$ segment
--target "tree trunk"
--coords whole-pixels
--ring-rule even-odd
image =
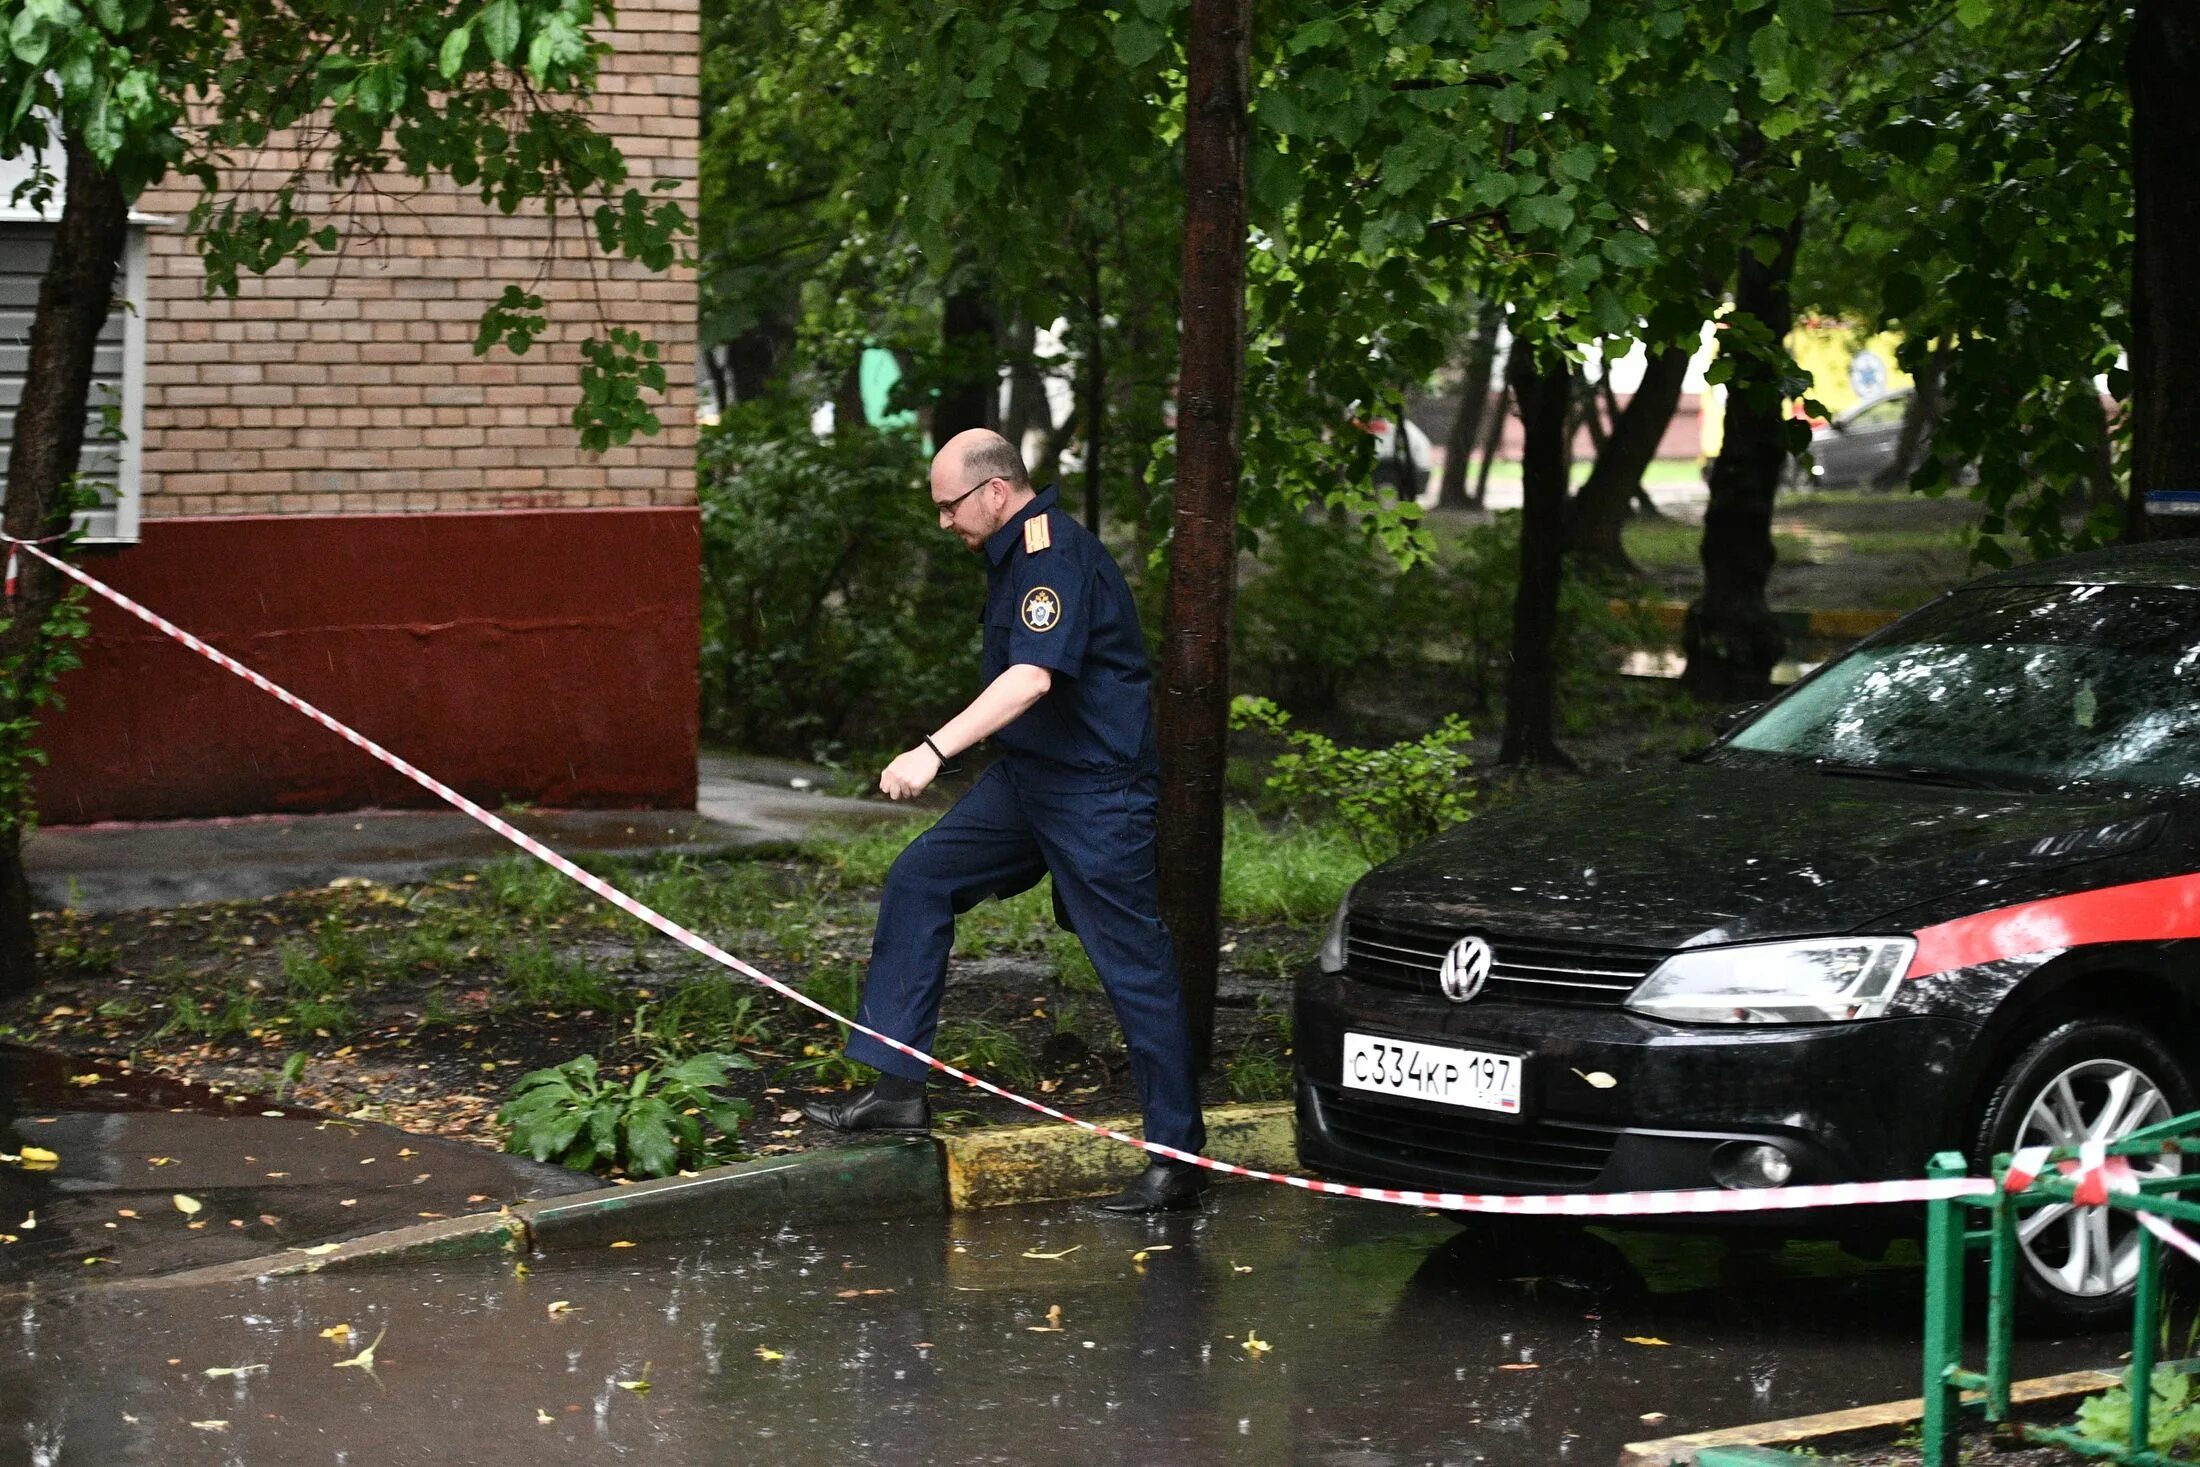
[[[1018,318],[1010,324],[1007,345],[1009,357],[1007,408],[999,431],[1021,451],[1031,433],[1037,428],[1052,438],[1054,426],[1051,409],[1033,359],[1037,329],[1027,321]]]
[[[1245,350],[1245,277],[1251,0],[1191,0],[1187,56],[1180,354],[1173,540],[1165,606],[1159,726],[1163,773],[1159,815],[1160,908],[1176,946],[1197,1064],[1203,1070],[1211,1060],[1219,939],[1223,780],[1228,726],[1228,661],[1237,535],[1236,493],[1241,464],[1239,413]]]
[[[1906,488],[1910,478],[1924,462],[1944,408],[1943,376],[1950,353],[1945,346],[1934,346],[1913,376],[1912,396],[1907,403],[1893,459],[1871,479],[1873,488],[1893,490]]]
[[[1087,243],[1087,297],[1085,303],[1089,334],[1085,364],[1085,387],[1083,492],[1086,527],[1096,536],[1101,532],[1103,512],[1103,454],[1106,432],[1107,365],[1102,270],[1097,243]]]
[[[1562,358],[1541,358],[1530,345],[1516,338],[1507,377],[1523,425],[1523,504],[1511,658],[1499,760],[1500,764],[1572,767],[1574,761],[1557,746],[1554,728],[1556,693],[1556,632],[1563,568],[1573,375]]]
[[[2192,268],[2194,241],[2200,238],[2200,111],[2192,102],[2200,90],[2200,9],[2182,0],[2139,0],[2128,58],[2134,210],[2131,373],[2132,467],[2126,513],[2126,539],[2200,534],[2200,514],[2149,514],[2145,496],[2153,491],[2200,490],[2200,353],[2200,276]]]
[[[68,528],[73,508],[68,490],[81,458],[98,337],[111,311],[118,268],[127,237],[128,203],[115,179],[71,136],[65,137],[67,177],[63,210],[40,288],[28,346],[26,374],[8,457],[4,521],[6,534],[23,540],[58,535]],[[58,573],[26,555],[20,562],[18,593],[0,630],[0,665],[11,669],[0,689],[0,716],[11,731],[0,745],[0,786],[8,796],[0,808],[0,998],[28,991],[37,983],[36,940],[20,848],[29,814],[29,736],[52,661],[45,623],[66,587]]]
[[[1502,382],[1491,405],[1472,502],[1473,507],[1479,510],[1486,507],[1489,478],[1501,446],[1504,428],[1508,415],[1509,387]]]
[[[1489,410],[1490,385],[1502,312],[1492,304],[1483,308],[1466,353],[1457,410],[1449,433],[1436,508],[1462,510],[1468,508],[1467,480],[1485,415]]]
[[[1706,701],[1735,702],[1768,696],[1771,673],[1785,644],[1766,598],[1766,586],[1775,559],[1770,522],[1779,478],[1787,453],[1785,404],[1779,392],[1780,362],[1761,354],[1738,352],[1729,386],[1722,447],[1712,467],[1700,554],[1705,588],[1686,613],[1682,637],[1687,660],[1681,681],[1687,690]],[[1769,265],[1747,246],[1740,250],[1733,315],[1762,322],[1771,353],[1779,353],[1793,323],[1790,284],[1803,215],[1799,207],[1792,223],[1770,235],[1776,247]]]
[[[942,445],[962,430],[999,427],[999,328],[990,294],[981,284],[958,288],[945,299],[942,315],[942,380],[933,406],[931,429],[934,445]]]
[[[1569,523],[1571,551],[1582,568],[1608,574],[1633,575],[1636,571],[1625,551],[1621,535],[1632,506],[1678,404],[1691,352],[1685,347],[1669,347],[1649,355],[1641,383],[1631,399],[1616,413],[1612,430],[1588,478],[1574,497]]]

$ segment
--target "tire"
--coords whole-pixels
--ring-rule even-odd
[[[1976,1165],[2028,1145],[2073,1144],[2097,1132],[2110,1139],[2196,1108],[2195,1088],[2186,1068],[2153,1036],[2125,1018],[2089,1017],[2062,1022],[2029,1042],[2001,1072],[1981,1113],[1972,1153]],[[2124,1213],[2071,1209],[2060,1203],[2019,1215],[2019,1256],[2015,1271],[2022,1310],[2033,1323],[2074,1328],[2106,1328],[2127,1314],[2132,1304],[2137,1262],[2137,1228]],[[2182,1162],[2175,1156],[2132,1162],[2141,1177],[2175,1174]]]

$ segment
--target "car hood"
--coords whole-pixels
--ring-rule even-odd
[[[2169,820],[2168,802],[2102,792],[2010,793],[1827,775],[1808,769],[1679,763],[1665,768],[1587,781],[1499,806],[1373,870],[1354,890],[1353,909],[1496,933],[1664,948],[1866,929],[1922,902],[1972,888],[1990,905],[1989,887],[2047,867],[2120,856],[2153,843]]]

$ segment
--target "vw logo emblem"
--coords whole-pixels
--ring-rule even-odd
[[[1456,943],[1444,956],[1439,971],[1439,985],[1445,996],[1455,1002],[1466,1002],[1475,998],[1482,990],[1489,978],[1494,958],[1493,950],[1488,940],[1476,935],[1469,935]]]

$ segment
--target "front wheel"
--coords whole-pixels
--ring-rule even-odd
[[[2114,1142],[2141,1128],[2195,1109],[2195,1089],[2184,1068],[2153,1036],[2125,1019],[2088,1018],[2066,1021],[2031,1041],[2003,1071],[1983,1111],[1975,1148],[1979,1162],[2030,1146],[2074,1147],[2087,1140]],[[2127,1213],[2055,1203],[2019,1214],[2016,1230],[2020,1255],[2015,1275],[2033,1317],[2065,1326],[2086,1328],[2109,1325],[2130,1308],[2137,1274],[2138,1228]],[[2173,1155],[2130,1159],[2134,1172],[2143,1179],[2175,1174],[2181,1159]]]

